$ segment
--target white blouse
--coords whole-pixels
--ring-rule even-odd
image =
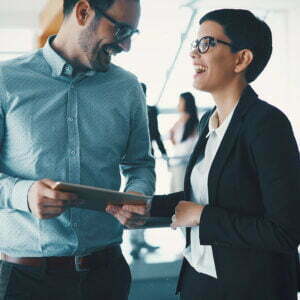
[[[223,138],[230,123],[235,107],[219,127],[218,126],[218,118],[217,111],[214,112],[209,121],[209,132],[205,138],[208,138],[203,159],[196,164],[193,169],[191,175],[192,201],[205,206],[209,203],[208,186],[208,176],[212,163]],[[213,256],[212,247],[208,245],[201,245],[199,237],[199,226],[191,227],[191,244],[186,248],[184,250],[183,254],[190,264],[197,272],[206,274],[213,277],[217,278],[216,270]]]
[[[175,143],[172,148],[172,157],[176,157],[170,160],[171,167],[172,166],[174,166],[179,165],[183,163],[188,163],[189,157],[191,155],[196,144],[198,139],[198,135],[196,133],[189,136],[186,140],[182,142],[181,140],[183,136],[186,123],[182,121],[178,121],[174,127],[173,126],[172,132]]]

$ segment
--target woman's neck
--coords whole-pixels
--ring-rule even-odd
[[[182,113],[181,113],[180,117],[180,121],[186,122],[190,117],[190,114],[189,114],[185,112],[184,112]]]
[[[246,81],[232,87],[227,88],[220,91],[214,92],[212,95],[214,99],[216,106],[219,121],[219,125],[221,125],[226,118],[228,116],[239,101],[241,94],[247,85]]]

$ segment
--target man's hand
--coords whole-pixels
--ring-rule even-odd
[[[177,205],[175,209],[175,213],[172,217],[172,222],[171,227],[172,229],[176,229],[178,227],[190,227],[197,226],[200,224],[200,220],[202,212],[204,206],[198,204],[193,202],[187,201],[180,201]]]
[[[106,208],[106,212],[112,215],[122,224],[129,228],[136,228],[141,226],[145,224],[150,215],[150,207],[148,204],[138,205],[128,204],[121,206],[113,205],[109,204]],[[144,196],[143,194],[135,192],[128,192],[129,194],[140,195]]]
[[[28,194],[28,205],[30,210],[32,214],[40,219],[47,219],[56,217],[63,213],[70,205],[76,205],[81,203],[81,200],[78,199],[78,196],[72,193],[56,191],[52,189],[55,187],[56,182],[49,179],[42,179],[44,180],[36,181],[30,188]]]

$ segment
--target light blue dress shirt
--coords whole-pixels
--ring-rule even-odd
[[[150,153],[145,97],[139,83],[134,75],[112,64],[106,73],[90,71],[73,75],[73,67],[54,51],[48,42],[45,47],[23,57],[0,63],[0,140],[1,144],[0,157],[0,251],[12,256],[25,257],[84,255],[107,246],[122,243],[123,226],[113,217],[105,213],[75,208],[69,209],[57,218],[41,220],[33,216],[29,211],[27,204],[27,193],[34,181],[46,178],[58,181],[89,185],[116,190],[120,189],[120,167],[126,179],[126,190],[136,191],[149,195],[153,194],[155,179],[153,158]]]

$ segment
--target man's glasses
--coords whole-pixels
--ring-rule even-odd
[[[138,33],[139,33],[139,30],[138,29],[134,29],[129,25],[125,23],[119,22],[112,17],[107,14],[103,11],[99,9],[97,9],[101,14],[102,15],[112,23],[114,24],[115,28],[114,36],[116,40],[116,41],[120,42],[125,40],[131,37],[133,34]]]
[[[206,37],[202,37],[200,40],[196,40],[191,43],[191,48],[192,50],[196,49],[198,50],[200,54],[202,54],[206,53],[209,49],[210,47],[214,47],[219,43],[226,45],[232,48],[237,50],[238,48],[232,44],[228,42],[221,40],[215,38],[210,36],[204,36]]]

